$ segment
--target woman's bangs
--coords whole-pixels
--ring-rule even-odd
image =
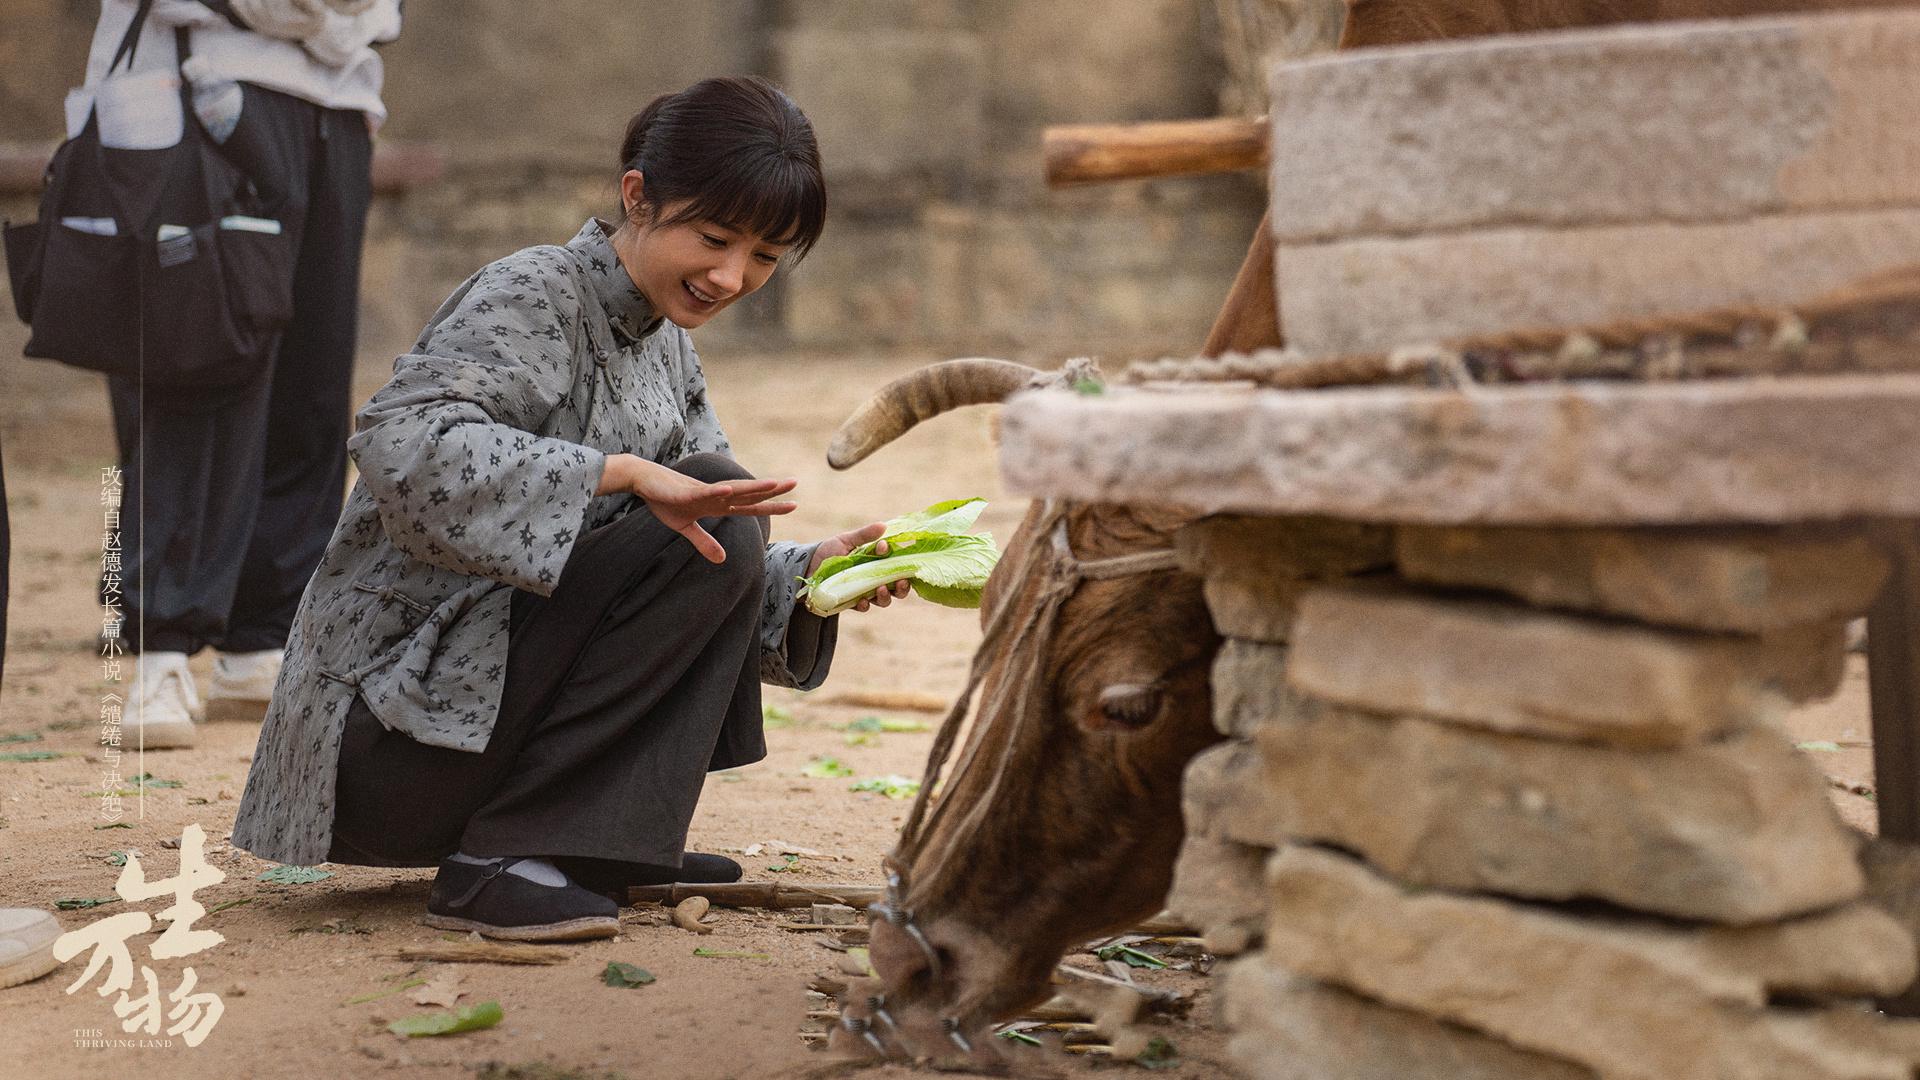
[[[757,161],[745,168],[729,169],[705,186],[703,192],[674,217],[679,220],[707,220],[763,238],[772,244],[791,245],[792,262],[804,257],[824,228],[825,193],[809,170],[784,161]]]

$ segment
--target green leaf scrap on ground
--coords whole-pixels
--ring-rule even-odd
[[[1150,1069],[1165,1069],[1175,1067],[1181,1063],[1177,1050],[1172,1042],[1163,1037],[1155,1036],[1150,1041],[1146,1049],[1134,1059],[1134,1063]]]
[[[1838,743],[1826,740],[1811,740],[1796,743],[1796,748],[1805,751],[1839,752],[1843,749]]]
[[[114,896],[87,898],[79,897],[71,897],[59,898],[54,901],[55,908],[59,910],[84,910],[117,902],[122,898]]]
[[[837,759],[830,757],[815,757],[800,771],[803,776],[813,778],[835,778],[854,775],[854,770]]]
[[[1012,1030],[998,1031],[998,1037],[1028,1045],[1038,1047],[1043,1045],[1041,1041],[1023,1032]]]
[[[767,871],[777,873],[795,870],[799,863],[801,857],[796,854],[785,854],[783,858],[783,863],[766,866]]]
[[[1082,377],[1075,380],[1071,387],[1074,392],[1083,396],[1095,396],[1103,394],[1105,389],[1104,383],[1097,379],[1086,377]]]
[[[768,703],[763,703],[762,711],[763,717],[763,728],[770,729],[780,729],[790,727],[794,724],[794,719],[790,711],[779,706]]]
[[[184,786],[184,782],[177,780],[155,778],[151,773],[144,772],[131,778],[130,782],[137,787],[156,789],[176,789]]]
[[[1169,966],[1162,960],[1150,954],[1125,945],[1116,944],[1104,947],[1096,951],[1096,956],[1103,961],[1119,960],[1133,968],[1164,969]]]
[[[501,1023],[504,1013],[498,1001],[488,1001],[458,1009],[452,1013],[442,1012],[403,1018],[389,1024],[386,1030],[407,1037],[439,1036],[489,1028]]]
[[[756,959],[767,960],[772,958],[769,954],[727,950],[719,950],[702,947],[696,947],[693,951],[693,956],[701,958],[736,959]]]
[[[330,872],[311,867],[280,865],[261,872],[256,878],[270,883],[296,885],[313,883],[334,876]]]
[[[116,849],[109,853],[106,859],[109,866],[123,866],[127,863],[128,853],[126,850]]]
[[[869,948],[862,946],[855,946],[845,949],[845,955],[868,976],[875,976],[876,973],[871,962]]]
[[[57,759],[68,755],[61,752],[41,750],[25,751],[0,753],[0,761],[13,762],[39,762]]]
[[[920,788],[920,781],[895,774],[871,778],[858,781],[849,786],[849,790],[855,792],[873,792],[881,794],[890,799],[901,800],[914,798]]]
[[[41,741],[43,737],[39,731],[29,731],[31,732],[12,733],[0,735],[0,744],[20,743]]]
[[[907,720],[869,715],[859,718],[844,726],[844,740],[849,745],[866,745],[872,742],[872,736],[883,733],[916,733],[930,730],[925,723],[915,720]]]
[[[255,898],[248,897],[223,902],[208,909],[206,914],[211,915],[232,908],[252,903]]]
[[[134,827],[131,823],[123,822],[114,822],[106,824],[99,824],[92,827],[96,831],[110,829],[131,829]]]
[[[356,996],[345,1000],[343,1004],[350,1005],[364,1003],[382,999],[412,988],[424,985],[429,981],[423,977],[416,977],[407,980],[393,987]]]
[[[657,979],[652,973],[635,965],[618,961],[609,961],[601,976],[606,986],[621,988],[634,988],[654,983]]]

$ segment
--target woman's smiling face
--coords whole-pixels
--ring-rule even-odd
[[[631,219],[620,230],[615,246],[632,280],[657,312],[684,329],[696,329],[729,305],[766,284],[789,246],[711,221],[697,220],[659,225],[634,224]],[[629,206],[638,200],[641,175],[629,171],[622,185]],[[653,220],[663,223],[670,221],[685,202],[663,206]]]

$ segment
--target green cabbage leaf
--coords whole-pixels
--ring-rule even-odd
[[[967,533],[987,503],[975,498],[943,502],[887,522],[883,538],[889,549],[885,556],[876,554],[878,540],[823,562],[812,576],[804,579],[801,593],[813,614],[830,616],[853,606],[875,590],[902,579],[909,580],[914,591],[928,601],[950,607],[977,608],[982,591],[1000,555],[990,534]]]

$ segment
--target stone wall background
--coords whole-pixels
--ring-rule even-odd
[[[1041,180],[1040,133],[1045,125],[1215,116],[1225,93],[1243,107],[1227,58],[1246,36],[1227,0],[729,0],[637,4],[606,0],[414,0],[403,38],[386,48],[390,139],[439,144],[450,164],[440,183],[376,202],[367,251],[363,345],[378,352],[402,349],[447,291],[484,262],[527,244],[565,241],[587,215],[614,205],[614,159],[626,119],[653,97],[715,72],[761,72],[787,88],[815,122],[830,180],[829,231],[807,261],[701,335],[703,342],[747,347],[840,350],[887,346],[1042,357],[1092,352],[1112,357],[1191,353],[1205,334],[1257,221],[1265,193],[1255,174],[1048,191]],[[57,141],[62,93],[79,78],[98,3],[93,0],[0,0],[0,141]]]

